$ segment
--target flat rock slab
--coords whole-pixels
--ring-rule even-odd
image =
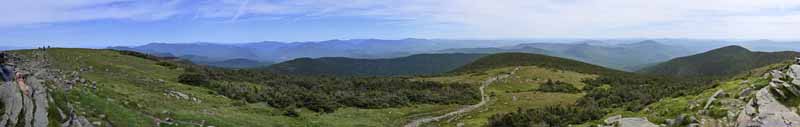
[[[621,126],[622,127],[660,127],[644,118],[640,118],[636,117],[637,118],[623,118],[619,121]]]
[[[783,105],[771,94],[767,88],[759,90],[756,94],[756,102],[758,105],[758,113],[756,117],[762,126],[773,127],[791,127],[800,126],[800,116],[791,110],[787,107]]]

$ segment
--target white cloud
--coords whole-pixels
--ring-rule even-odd
[[[105,19],[143,20],[145,21],[166,19],[178,13],[175,8],[180,1],[176,0],[105,0],[101,1],[95,0],[24,0],[22,1],[7,1],[0,4],[0,16],[4,18],[0,20],[0,26],[9,26],[30,25],[54,23],[71,22],[92,20]]]
[[[243,6],[244,0],[172,1],[160,0],[110,0],[101,2],[92,0],[74,0],[68,1],[47,0],[34,2],[22,1],[6,2],[0,6],[0,16],[9,18],[0,19],[0,26],[68,22],[104,19],[139,20],[157,20],[166,19],[180,15],[193,15],[198,19],[218,19],[227,20],[245,18],[283,17],[292,18],[361,17],[416,25],[421,28],[443,28],[438,26],[445,24],[449,27],[459,27],[460,37],[647,37],[662,37],[733,38],[750,37],[779,38],[792,37],[800,33],[798,25],[800,21],[800,1],[794,0],[605,0],[292,0],[288,1],[250,0]]]

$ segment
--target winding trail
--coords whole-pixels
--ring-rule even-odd
[[[484,105],[488,102],[490,98],[485,93],[485,88],[490,85],[494,82],[498,80],[501,80],[509,77],[515,73],[521,68],[517,67],[507,74],[503,74],[493,77],[489,79],[485,80],[479,88],[481,95],[481,101],[477,104],[476,104],[461,108],[455,111],[442,115],[433,117],[429,117],[421,118],[413,120],[404,126],[405,127],[417,127],[422,124],[441,120],[442,119],[454,116],[468,112],[469,112],[480,107]]]

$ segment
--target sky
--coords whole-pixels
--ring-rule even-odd
[[[86,46],[137,45],[154,42],[180,43],[195,42],[237,43],[267,41],[314,41],[336,39],[359,39],[364,38],[387,39],[419,38],[464,39],[545,38],[687,38],[710,39],[759,39],[792,40],[800,38],[800,1],[796,0],[16,0],[0,2],[0,46],[34,46],[43,45],[66,46]]]

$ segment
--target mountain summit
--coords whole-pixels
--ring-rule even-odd
[[[789,58],[800,56],[800,53],[791,51],[779,52],[754,52],[740,46],[734,45],[712,50],[704,53],[678,58],[653,66],[645,68],[639,71],[641,73],[677,76],[729,76],[747,70],[780,62]]]

